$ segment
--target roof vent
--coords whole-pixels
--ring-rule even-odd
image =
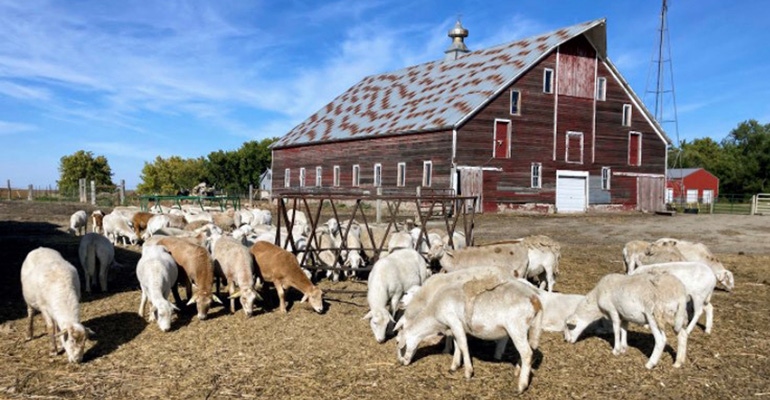
[[[452,43],[449,48],[445,52],[445,61],[455,60],[465,54],[470,52],[464,42],[464,38],[468,36],[469,31],[463,27],[459,19],[458,20],[453,28],[448,32],[448,36],[452,39]]]

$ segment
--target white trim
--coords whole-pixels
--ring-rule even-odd
[[[601,186],[602,190],[611,190],[611,184],[612,168],[610,167],[602,167],[601,172]],[[607,171],[606,180],[606,186],[605,183],[605,171]]]
[[[584,152],[584,136],[583,132],[575,131],[567,131],[565,135],[565,154],[564,161],[569,164],[583,164]],[[579,136],[580,140],[580,161],[575,161],[569,160],[569,148],[570,136]]]
[[[592,133],[591,142],[591,164],[595,163],[596,147],[596,139],[597,131],[596,127],[597,123],[597,100],[595,95],[592,104],[592,118],[591,135]],[[598,80],[598,74],[599,56],[597,50],[595,58],[595,62],[594,81],[596,86]],[[606,78],[605,80],[605,86],[606,84]]]
[[[613,172],[614,177],[615,176],[637,177],[646,177],[661,178],[665,178],[665,174],[640,173],[630,172]]]
[[[333,168],[333,187],[339,187],[340,185],[340,166],[338,165],[334,165]]]
[[[595,94],[594,99],[598,101],[606,101],[607,84],[607,80],[605,76],[599,77],[597,75],[596,81]],[[602,81],[605,83],[602,85],[598,84]]]
[[[558,81],[560,80],[555,78],[554,108],[553,119],[553,141],[552,139],[553,146],[552,157],[552,161],[556,161],[557,157],[558,118],[558,108],[559,92]],[[556,70],[559,71],[560,65],[560,46],[556,46]]]
[[[467,169],[476,169],[480,168],[483,172],[484,171],[503,172],[503,169],[499,167],[489,167],[469,166],[458,166],[457,168],[458,170]]]
[[[316,187],[322,187],[322,167],[320,166],[316,166],[316,174],[315,183]]]
[[[522,90],[518,89],[511,88],[509,92],[509,114],[513,116],[521,116],[522,114],[521,110],[522,98]],[[511,112],[513,104],[514,104],[512,100],[512,96],[514,92],[518,93],[518,97],[517,95],[518,100],[516,104],[517,106],[517,112],[515,113]]]
[[[542,163],[537,162],[533,162],[531,163],[530,172],[530,187],[533,188],[542,188],[542,178],[543,172]],[[536,166],[538,171],[537,178],[537,185],[533,185],[532,182],[535,176],[534,172]]]
[[[432,185],[433,165],[432,161],[423,161],[423,169],[422,186],[425,187],[431,187]]]
[[[373,185],[374,187],[378,187],[382,186],[382,164],[380,163],[375,163],[373,167]]]
[[[632,166],[642,166],[642,159],[643,151],[642,153],[643,136],[642,132],[634,131],[629,131],[628,135],[627,158],[627,165]],[[631,157],[631,137],[634,135],[638,135],[639,139],[637,159],[638,159],[638,164],[631,164],[630,155]]]
[[[351,186],[354,187],[359,187],[360,185],[360,165],[355,163],[352,167],[352,177]]]
[[[286,188],[290,188],[291,186],[290,182],[291,178],[291,170],[290,168],[286,168],[284,174],[284,187]]]
[[[499,121],[507,125],[507,130],[506,134],[507,138],[507,148],[505,149],[506,153],[504,158],[511,158],[511,150],[512,128],[512,123],[510,119],[505,119],[495,118],[493,128],[493,141],[492,145],[493,149],[492,156],[493,158],[497,158],[497,126]]]
[[[631,104],[627,103],[626,103],[624,104],[623,105],[622,118],[621,125],[624,127],[631,127],[632,125],[632,119],[633,117],[632,112],[633,108]]]
[[[406,163],[404,162],[399,162],[397,165],[397,179],[396,186],[399,187],[405,187],[406,179]]]
[[[299,187],[301,188],[305,187],[306,179],[306,169],[305,167],[301,167],[299,171]]]
[[[554,78],[555,74],[554,69],[550,68],[544,68],[543,73],[543,93],[548,94],[553,94],[554,92]],[[550,81],[549,83],[550,91],[546,91],[546,84],[548,81],[547,76],[549,71],[550,73]]]

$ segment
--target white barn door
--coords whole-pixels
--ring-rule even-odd
[[[557,170],[556,199],[556,213],[581,213],[586,211],[588,198],[588,171],[577,171]]]

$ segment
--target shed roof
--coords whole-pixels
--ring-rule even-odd
[[[667,169],[666,176],[667,179],[681,179],[701,170],[705,170],[702,168],[671,168]]]
[[[584,33],[598,52],[599,56],[606,60],[606,19],[597,19],[528,38],[472,52],[453,61],[434,61],[391,72],[368,76],[291,130],[274,144],[273,149],[313,143],[362,138],[378,135],[405,134],[458,128],[469,118],[524,73],[561,44]],[[659,128],[663,140],[669,141]]]

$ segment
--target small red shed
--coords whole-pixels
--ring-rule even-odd
[[[718,194],[719,186],[719,179],[714,175],[702,168],[667,169],[666,192],[666,202],[669,203],[675,202],[680,203],[696,203],[711,204]]]

